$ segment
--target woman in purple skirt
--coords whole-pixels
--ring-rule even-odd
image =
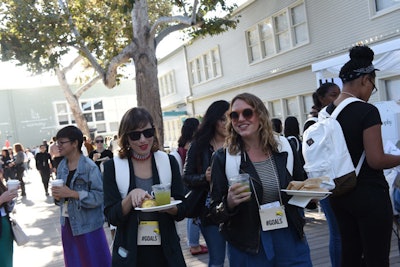
[[[68,126],[57,132],[57,145],[61,155],[65,158],[60,162],[57,172],[57,179],[63,179],[64,185],[60,187],[52,186],[52,196],[59,202],[61,211],[61,232],[64,255],[65,267],[107,267],[111,266],[111,257],[107,241],[103,227],[104,221],[103,212],[103,186],[101,174],[95,163],[87,157],[83,156],[81,150],[83,139],[83,135],[81,131],[74,126]]]

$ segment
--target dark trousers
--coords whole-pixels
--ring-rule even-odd
[[[341,235],[342,243],[342,267],[365,266],[372,266],[389,267],[389,257],[391,241],[393,217],[392,206],[388,190],[381,185],[371,184],[361,184],[359,183],[355,190],[346,195],[329,199],[338,223]]]
[[[48,193],[48,186],[50,178],[50,169],[46,169],[42,170],[39,170],[41,177],[45,192]]]
[[[25,185],[24,180],[23,182],[24,171],[25,171],[24,167],[20,166],[19,165],[16,169],[16,177],[17,179],[20,183],[20,185],[22,196],[26,196]]]

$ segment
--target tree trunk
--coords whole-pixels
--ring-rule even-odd
[[[155,53],[156,46],[154,38],[150,33],[150,27],[149,22],[147,0],[136,0],[132,12],[133,36],[133,41],[136,45],[136,50],[133,54],[133,60],[135,65],[136,79],[137,104],[146,108],[152,116],[159,135],[160,149],[163,150],[164,139],[163,126],[163,122],[158,82],[158,74],[156,52]]]
[[[158,83],[158,75],[156,58],[154,51],[152,54],[152,49],[148,48],[147,50],[137,54],[134,58],[136,74],[136,84],[137,100],[138,106],[142,106],[146,108],[150,113],[154,119],[154,123],[159,135],[160,149],[163,150],[164,139],[163,136],[163,123],[161,106],[159,90]]]
[[[90,131],[88,126],[87,121],[82,112],[80,106],[78,98],[74,95],[66,79],[65,74],[64,72],[59,69],[55,69],[58,79],[60,85],[63,92],[65,96],[65,98],[71,110],[76,123],[78,128],[82,131],[83,134],[89,137],[90,137]]]

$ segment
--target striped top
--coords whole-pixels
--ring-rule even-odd
[[[260,178],[262,185],[263,189],[263,193],[262,202],[260,205],[276,201],[280,201],[279,192],[280,188],[278,179],[277,168],[272,156],[264,161],[258,162],[252,162]]]

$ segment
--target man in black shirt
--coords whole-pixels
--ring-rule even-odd
[[[49,196],[48,189],[48,185],[50,177],[50,175],[52,167],[52,162],[50,154],[47,152],[46,145],[42,144],[41,146],[40,144],[40,152],[35,155],[36,167],[39,172],[40,172],[45,191],[46,196]]]

